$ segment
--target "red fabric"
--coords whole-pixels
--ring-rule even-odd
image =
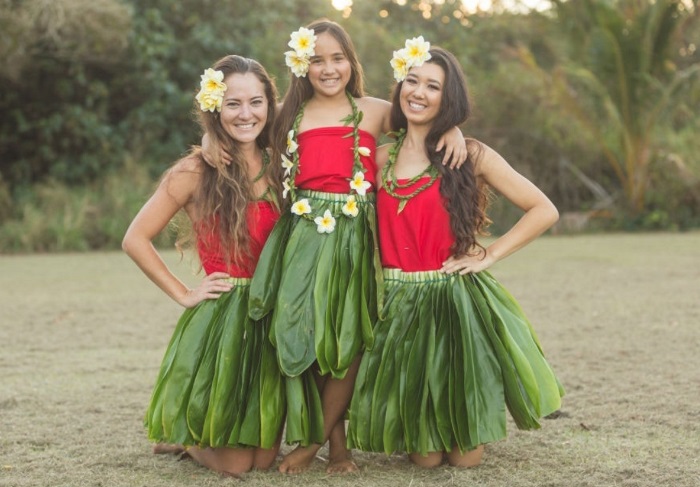
[[[218,239],[213,235],[200,238],[197,243],[201,264],[207,275],[216,272],[225,272],[234,277],[251,278],[264,244],[278,219],[280,214],[273,204],[267,201],[259,201],[248,204],[247,213],[247,221],[250,237],[250,258],[243,262],[236,264],[227,265],[223,258]]]
[[[299,134],[297,138],[300,165],[295,181],[297,188],[333,193],[350,193],[349,181],[354,175],[352,171],[353,161],[353,146],[352,127],[339,127],[324,127],[307,130]],[[368,191],[374,193],[377,169],[375,160],[376,142],[373,136],[367,131],[359,130],[359,147],[368,147],[372,153],[368,157],[360,156],[360,161],[367,170],[364,175],[366,181],[372,184]]]
[[[440,269],[443,263],[450,255],[450,248],[455,240],[450,227],[450,219],[439,190],[440,178],[428,188],[409,200],[400,214],[397,213],[400,201],[387,193],[383,188],[378,191],[377,201],[380,253],[383,267],[400,269],[407,272],[435,270]],[[427,182],[429,175],[417,181],[412,187],[397,190],[398,194],[406,195]],[[408,181],[399,179],[398,182],[404,184]]]

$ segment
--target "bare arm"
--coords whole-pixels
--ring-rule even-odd
[[[492,243],[485,251],[473,256],[452,256],[445,262],[441,271],[450,273],[458,271],[462,274],[484,270],[520,249],[539,236],[554,224],[558,219],[558,211],[551,201],[531,182],[512,168],[499,154],[485,145],[483,155],[476,167],[477,177],[481,177],[497,191],[507,198],[510,202],[522,209],[525,213],[511,229]]]
[[[167,225],[177,212],[189,202],[193,195],[199,178],[198,174],[190,170],[183,170],[180,163],[166,175],[155,192],[135,217],[127,230],[122,242],[122,248],[144,273],[150,279],[171,298],[183,306],[192,307],[205,299],[212,299],[218,297],[218,293],[230,290],[232,285],[219,279],[229,276],[220,272],[208,276],[196,289],[191,290],[171,272],[151,242]]]

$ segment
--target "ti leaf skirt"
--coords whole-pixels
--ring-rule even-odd
[[[373,349],[364,354],[356,382],[349,414],[348,442],[351,447],[366,451],[421,453],[449,451],[456,447],[462,452],[473,449],[482,444],[506,437],[506,408],[520,429],[539,429],[539,419],[559,409],[564,392],[543,354],[534,331],[514,298],[487,272],[463,276],[442,274],[436,271],[406,273],[396,269],[384,269],[384,281],[386,286],[384,316],[374,328],[375,340]]]
[[[276,348],[280,368],[287,377],[297,377],[316,362],[321,375],[331,374],[334,378],[343,378],[351,364],[364,347],[371,347],[373,340],[372,327],[376,321],[382,273],[377,251],[376,218],[373,193],[366,196],[355,195],[360,211],[356,217],[345,216],[341,210],[349,195],[300,190],[297,197],[308,199],[314,215],[322,215],[327,208],[337,221],[333,233],[319,233],[314,222],[288,212],[282,215],[268,239],[260,257],[252,282],[250,296],[250,315],[257,320],[272,312],[271,339]]]
[[[322,215],[328,208],[336,220],[335,230],[329,234],[320,234],[314,222],[288,212],[283,214],[268,238],[262,252],[251,283],[249,314],[255,319],[271,316],[270,338],[275,348],[280,369],[286,378],[287,412],[285,442],[305,445],[323,442],[323,416],[319,394],[313,376],[313,372],[343,379],[353,361],[364,348],[373,346],[372,328],[377,318],[377,310],[381,305],[381,291],[382,271],[377,250],[376,213],[373,194],[365,196],[355,195],[360,210],[356,218],[345,216],[341,211],[349,195],[300,190],[297,197],[308,199],[315,216]]]
[[[278,368],[275,351],[268,339],[270,326],[269,319],[254,321],[248,317],[248,296],[250,279],[231,278],[234,288],[217,299],[204,301],[194,308],[186,310],[180,318],[164,357],[145,419],[149,439],[158,442],[209,447],[255,447],[270,448],[275,445],[284,422],[286,403],[285,381]]]

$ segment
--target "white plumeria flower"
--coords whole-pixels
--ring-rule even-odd
[[[345,215],[353,218],[357,216],[359,212],[359,207],[358,207],[356,199],[354,195],[349,195],[346,202],[342,207],[342,211]]]
[[[409,63],[406,49],[402,49],[393,52],[393,57],[390,62],[391,65],[394,71],[394,77],[397,82],[403,81],[406,77],[408,73],[409,67]]]
[[[294,203],[291,208],[291,212],[297,215],[302,215],[306,214],[311,213],[312,209],[309,203],[309,199],[304,198]]]
[[[220,92],[221,95],[223,95],[227,87],[225,83],[223,83],[224,76],[223,72],[219,70],[215,70],[211,68],[207,68],[201,76],[200,88],[204,91],[211,92]]]
[[[282,157],[282,166],[285,170],[284,174],[285,176],[289,176],[293,167],[294,167],[294,163],[290,160],[283,154]]]
[[[369,148],[365,147],[359,147],[358,150],[358,152],[361,156],[368,157],[371,155],[371,151]]]
[[[308,71],[310,62],[308,55],[300,55],[295,51],[286,51],[285,54],[285,64],[292,70],[293,74],[297,77],[305,77]]]
[[[227,87],[223,81],[224,75],[222,71],[209,68],[201,75],[200,90],[195,98],[199,104],[201,110],[212,112],[216,111],[220,112],[222,107],[223,97]]]
[[[350,182],[350,188],[356,191],[358,194],[363,196],[366,195],[366,191],[371,187],[371,183],[364,180],[364,172],[358,171]]]
[[[312,56],[314,53],[316,37],[313,29],[301,27],[299,30],[291,34],[291,39],[288,44],[299,56]]]
[[[317,229],[318,233],[331,233],[335,230],[336,221],[328,208],[321,217],[317,217],[313,220],[317,225]]]
[[[291,154],[295,152],[297,150],[298,146],[298,145],[294,139],[294,130],[290,130],[287,137],[287,154]]]
[[[283,198],[286,199],[288,194],[291,189],[290,180],[291,179],[287,178],[283,181]]]
[[[420,66],[432,57],[429,52],[430,48],[430,43],[424,40],[423,36],[419,36],[419,37],[407,40],[406,41],[405,46],[407,57],[409,61],[410,67],[416,66]]]
[[[220,112],[222,107],[223,98],[223,94],[218,94],[220,93],[206,91],[202,89],[196,96],[196,99],[199,104],[201,110],[204,111],[214,112],[215,111]]]

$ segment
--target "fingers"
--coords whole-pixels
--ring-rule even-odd
[[[233,160],[230,154],[227,153],[229,152],[223,151],[222,152],[222,162],[227,166],[229,166],[233,161]]]
[[[447,165],[453,157],[454,152],[453,151],[450,147],[446,147],[445,152],[445,154],[442,161],[443,166]]]

